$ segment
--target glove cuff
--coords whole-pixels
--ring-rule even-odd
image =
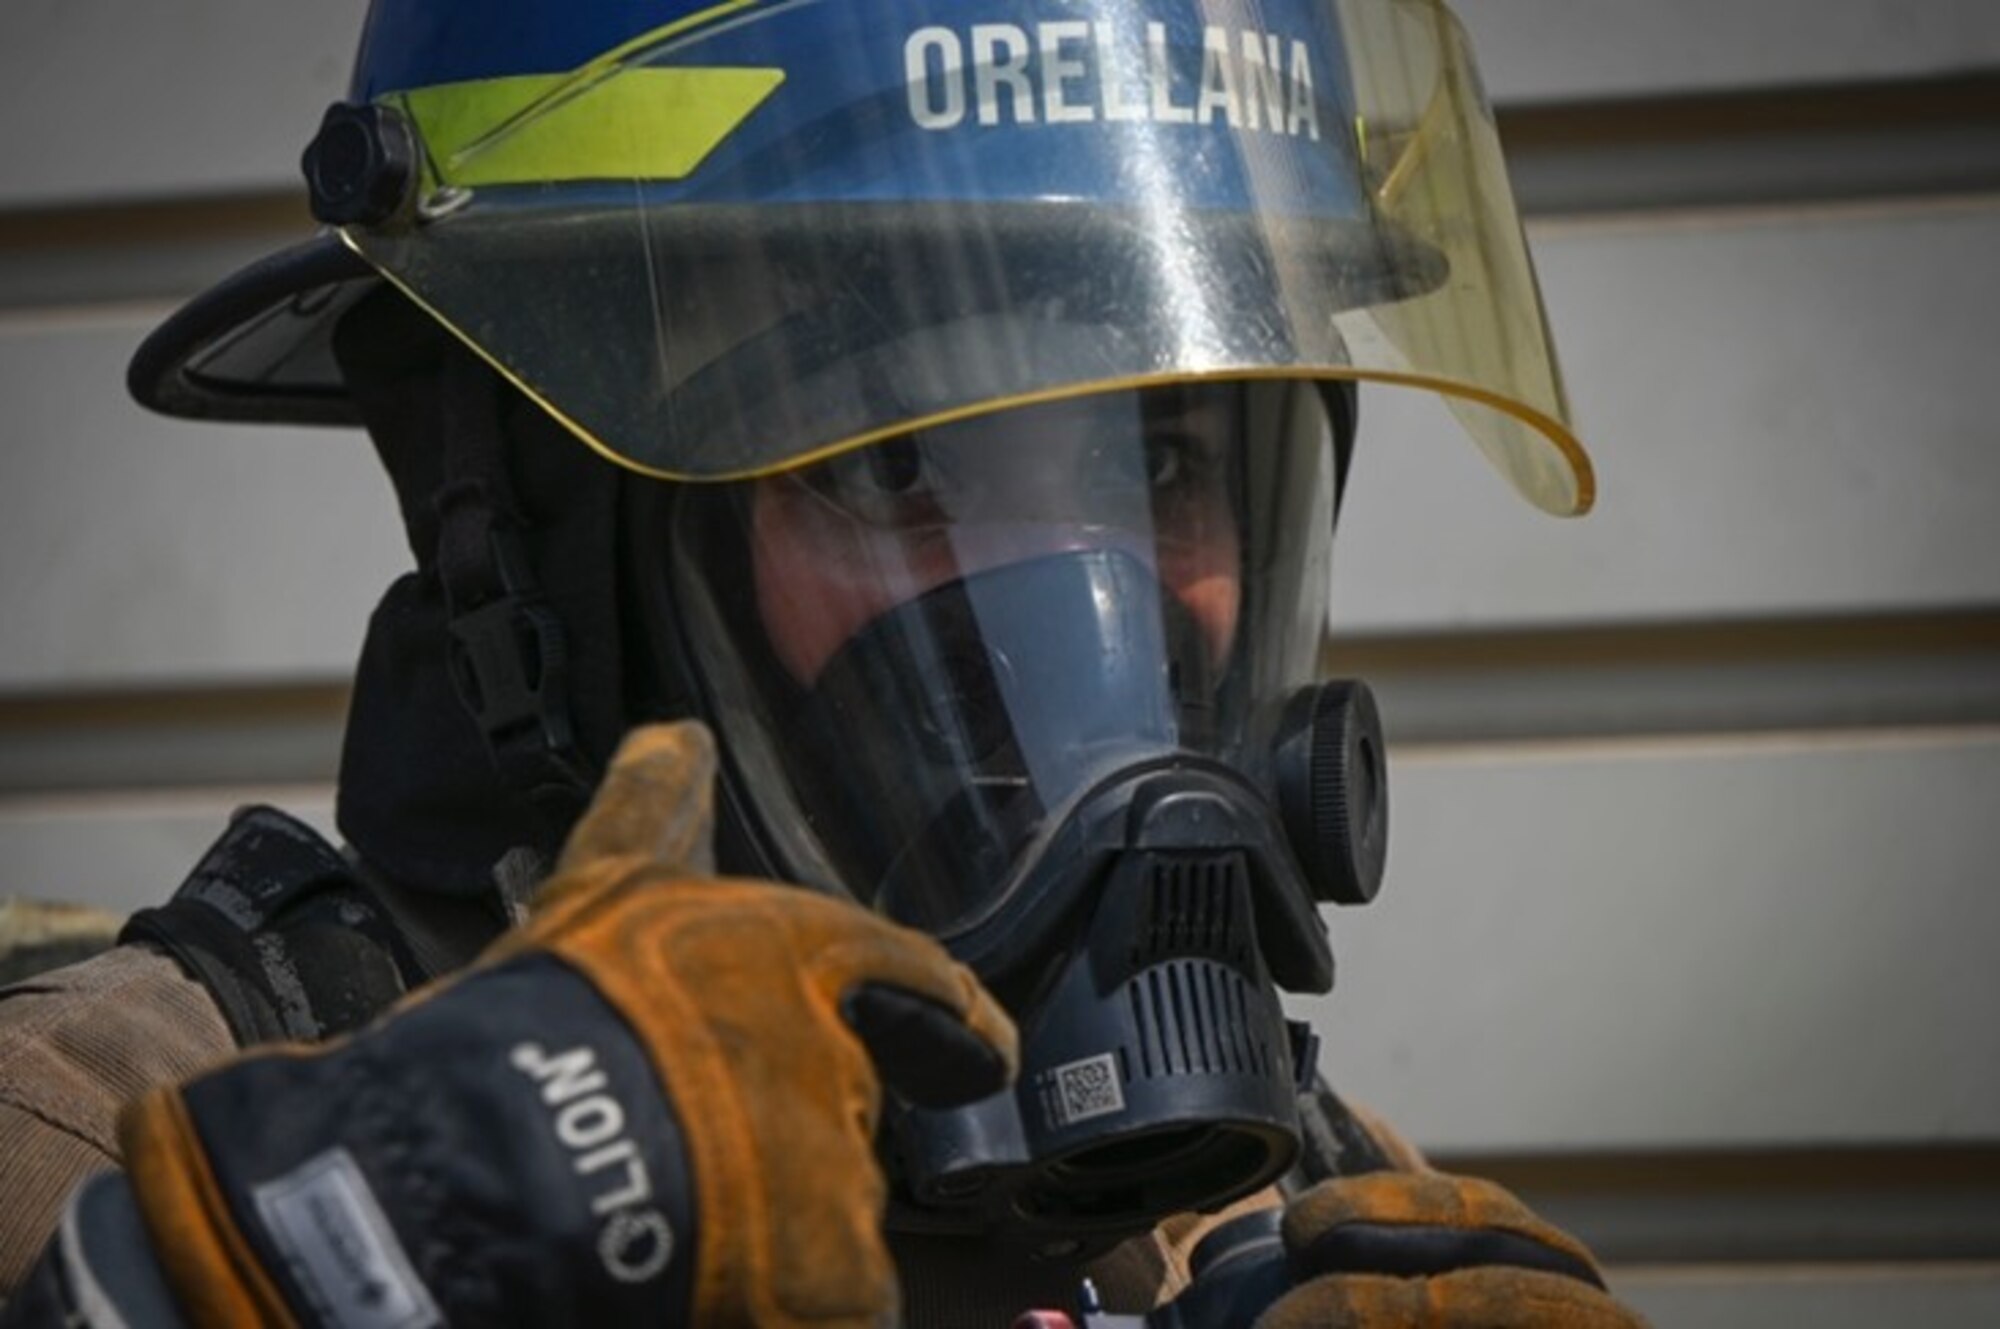
[[[175,1090],[163,1087],[148,1094],[126,1110],[120,1123],[121,1146],[138,1207],[165,1276],[188,1319],[195,1324],[290,1326],[296,1322],[279,1292],[253,1256],[210,1169],[183,1101]]]
[[[343,1324],[633,1322],[661,1311],[685,1316],[697,1252],[681,1133],[645,1051],[583,976],[543,954],[477,973],[355,1039],[311,1055],[285,1049],[249,1057],[137,1104],[124,1123],[133,1188],[169,1283],[200,1323],[288,1325],[301,1318]]]

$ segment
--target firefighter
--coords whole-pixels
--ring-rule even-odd
[[[1592,499],[1479,82],[1457,23],[1436,0],[1015,3],[732,3],[383,0],[370,11],[350,100],[331,109],[304,161],[323,234],[196,299],[141,347],[130,380],[143,403],[185,417],[364,424],[394,482],[418,566],[384,597],[361,656],[339,783],[340,849],[276,809],[245,810],[169,901],[132,919],[117,949],[0,1000],[0,1154],[15,1201],[0,1242],[18,1321],[387,1324],[639,1320],[710,1324],[1001,1324],[1094,1278],[1109,1302],[1140,1311],[1180,1292],[1204,1215],[1284,1209],[1296,1279],[1265,1324],[1627,1324],[1582,1248],[1488,1185],[1426,1172],[1409,1148],[1315,1083],[1311,1032],[1285,1021],[1278,993],[1327,989],[1333,960],[1319,905],[1370,899],[1384,865],[1380,738],[1366,688],[1317,680],[1334,525],[1358,432],[1357,383],[1441,392],[1506,480],[1544,510],[1580,513]]]

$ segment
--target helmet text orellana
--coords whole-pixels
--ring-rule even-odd
[[[1209,25],[1203,27],[1198,78],[1173,58],[1166,23],[1148,22],[1142,36],[1115,23],[1066,20],[1034,24],[976,23],[963,30],[933,25],[911,33],[904,46],[911,119],[923,129],[943,132],[971,122],[980,126],[1141,122],[1214,125],[1321,140],[1320,106],[1309,44],[1258,30]]]

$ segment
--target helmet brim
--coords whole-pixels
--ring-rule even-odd
[[[142,406],[170,417],[200,420],[349,426],[361,423],[333,355],[332,332],[342,314],[381,282],[374,269],[330,231],[267,257],[235,273],[181,307],[142,342],[127,368],[128,391]]]

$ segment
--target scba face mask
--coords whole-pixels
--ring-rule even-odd
[[[785,474],[737,485],[680,487],[667,501],[658,575],[701,706],[724,734],[733,811],[776,873],[850,896],[940,939],[1002,998],[1023,1028],[1026,1067],[1015,1089],[966,1111],[898,1116],[892,1145],[904,1225],[1014,1235],[1029,1243],[1125,1235],[1175,1211],[1214,1206],[1276,1178],[1297,1153],[1296,1092],[1311,1068],[1310,1040],[1283,1020],[1277,990],[1324,991],[1332,960],[1315,901],[1373,894],[1384,837],[1379,745],[1365,697],[1311,686],[1323,626],[1337,483],[1336,433],[1350,429],[1348,397],[1308,384],[1219,382],[1107,392],[1025,406],[910,434]]]

